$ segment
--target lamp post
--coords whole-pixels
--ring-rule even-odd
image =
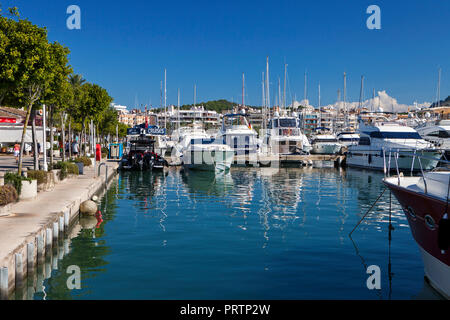
[[[44,103],[43,108],[43,125],[42,123],[43,129],[43,170],[46,171],[48,170],[47,160],[46,147],[46,106]]]

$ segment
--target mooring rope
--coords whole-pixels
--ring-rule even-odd
[[[351,235],[355,230],[361,223],[373,208],[379,200],[380,200],[387,188],[386,186],[376,200],[369,209],[363,216],[356,225],[353,229],[349,234],[349,237],[351,237]]]

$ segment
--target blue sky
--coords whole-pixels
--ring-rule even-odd
[[[338,1],[325,0],[307,1],[234,1],[171,1],[39,0],[0,1],[4,6],[17,5],[22,17],[48,29],[50,41],[59,41],[71,49],[70,61],[76,73],[106,88],[117,103],[134,107],[134,103],[160,105],[160,84],[166,67],[168,103],[177,104],[177,88],[181,88],[181,103],[192,103],[194,82],[197,86],[197,102],[222,98],[241,102],[241,78],[244,71],[246,80],[246,104],[261,105],[261,74],[265,69],[266,55],[270,60],[271,99],[276,95],[278,77],[283,78],[284,61],[288,64],[290,95],[296,94],[299,101],[303,98],[304,72],[308,71],[308,97],[313,105],[317,104],[317,87],[320,80],[323,105],[335,102],[338,89],[343,87],[342,74],[347,71],[348,99],[358,101],[361,75],[365,76],[365,97],[371,96],[372,88],[383,90],[404,104],[435,100],[438,67],[442,67],[441,98],[450,95],[450,29],[448,23],[450,1],[358,1],[354,0]],[[66,26],[66,9],[71,3],[81,7],[81,30],[68,30]],[[369,30],[366,26],[366,7],[376,3],[381,9],[381,30]]]

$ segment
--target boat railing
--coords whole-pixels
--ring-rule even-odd
[[[413,176],[415,160],[419,165],[421,176],[423,180],[424,185],[424,189],[425,195],[428,191],[427,180],[424,169],[422,163],[422,159],[434,161],[438,163],[444,164],[444,168],[446,167],[450,167],[450,161],[446,159],[444,154],[444,159],[425,155],[417,153],[417,149],[412,152],[401,152],[402,157],[412,157],[412,162],[411,166],[410,175]],[[390,149],[388,154],[388,158],[386,161],[387,154],[387,150],[383,149],[383,153],[384,171],[385,178],[390,177],[391,167],[391,163],[392,153],[395,160],[395,169],[397,174],[398,184],[399,186],[401,183],[401,179],[404,175],[400,171],[398,163],[398,159],[400,155],[400,149],[394,150]],[[442,170],[443,167],[436,167],[430,171],[432,172],[438,170]]]

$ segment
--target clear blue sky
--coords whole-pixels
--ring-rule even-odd
[[[174,1],[52,0],[10,0],[1,2],[4,7],[13,4],[18,6],[22,17],[30,19],[34,23],[48,28],[50,41],[56,40],[71,48],[70,61],[76,73],[80,73],[89,81],[98,83],[109,91],[116,103],[134,106],[137,98],[139,104],[160,105],[160,82],[167,67],[168,103],[177,104],[177,88],[181,89],[182,103],[193,103],[193,84],[197,84],[197,101],[225,98],[229,100],[240,101],[242,71],[246,77],[246,104],[261,105],[261,74],[265,69],[266,56],[270,57],[271,97],[275,97],[278,76],[283,77],[283,63],[287,62],[291,93],[296,93],[299,101],[303,97],[304,71],[308,70],[308,97],[313,104],[317,104],[317,84],[321,82],[322,104],[334,103],[338,89],[342,87],[342,73],[347,71],[348,100],[358,100],[361,74],[365,74],[365,96],[371,96],[372,89],[385,90],[401,103],[411,104],[415,101],[431,101],[435,99],[438,67],[442,67],[441,98],[450,95],[450,30],[449,25],[450,1],[441,0],[431,1],[366,1],[362,0],[268,1],[214,1]],[[81,30],[67,30],[66,25],[66,7],[76,3],[81,9]],[[381,9],[381,30],[368,30],[366,26],[366,7],[376,3]]]

